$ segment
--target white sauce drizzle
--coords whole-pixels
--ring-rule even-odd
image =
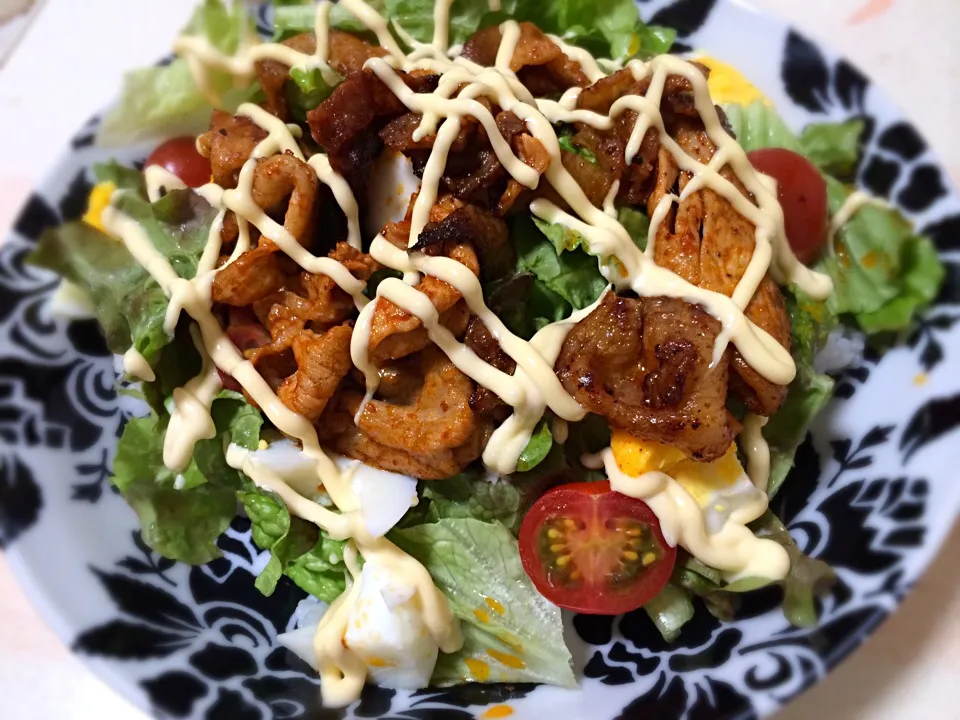
[[[759,490],[766,492],[769,481],[771,465],[771,455],[769,446],[762,432],[767,423],[769,418],[750,413],[746,417],[743,423],[744,427],[740,437],[740,447],[747,459],[747,475]]]
[[[155,381],[156,377],[152,368],[146,359],[135,347],[131,347],[123,356],[123,367],[126,374],[134,378],[149,382]]]
[[[204,348],[200,333],[196,326],[191,326],[190,331],[195,344],[202,358],[202,368],[199,374],[185,385],[173,391],[173,405],[167,430],[164,437],[163,456],[165,466],[176,472],[184,472],[192,460],[196,443],[202,440],[216,438],[216,429],[210,410],[213,402],[222,386],[217,368]]]
[[[881,208],[889,207],[886,202],[867,193],[859,190],[852,193],[834,215],[831,219],[826,245],[828,254],[834,254],[836,250],[836,239],[842,229],[864,208],[871,205]]]
[[[182,180],[164,167],[159,165],[150,165],[145,168],[143,172],[147,196],[151,203],[156,202],[167,192],[178,189],[185,189],[186,185]]]

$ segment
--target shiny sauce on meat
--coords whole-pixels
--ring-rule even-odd
[[[436,136],[412,214],[411,249],[427,223],[462,116],[475,117],[486,130],[494,152],[511,177],[527,188],[537,188],[541,173],[521,161],[498,131],[494,117],[477,98],[485,97],[515,114],[551,156],[545,176],[573,212],[541,199],[530,206],[535,215],[580,233],[612,286],[646,297],[669,296],[700,305],[723,325],[713,353],[717,360],[731,342],[758,373],[778,385],[790,382],[796,372],[789,353],[743,313],[768,270],[780,283],[794,283],[816,299],[831,292],[830,280],[803,267],[789,249],[773,182],[754,171],[741,147],[725,132],[699,69],[671,55],[627,64],[636,79],[650,78],[648,94],[618,98],[607,116],[576,108],[580,88],[569,89],[557,101],[534,98],[509,67],[521,30],[515,21],[504,22],[494,68],[481,67],[448,48],[450,0],[437,0],[432,43],[418,43],[395,25],[396,32],[414,49],[407,55],[393,38],[386,19],[361,0],[339,2],[375,35],[388,56],[365,63],[409,110],[423,115],[415,137]],[[345,705],[358,697],[367,673],[364,664],[343,642],[346,619],[358,593],[357,555],[379,558],[417,587],[429,629],[443,651],[455,651],[462,642],[457,621],[424,567],[383,538],[371,538],[364,528],[350,485],[321,447],[311,422],[287,408],[228,338],[211,310],[211,288],[220,247],[219,227],[227,210],[235,213],[241,234],[230,263],[250,247],[250,224],[308,272],[326,275],[353,298],[359,311],[350,346],[353,362],[366,376],[368,400],[376,392],[379,376],[368,354],[372,313],[382,297],[420,319],[432,340],[462,372],[509,403],[514,413],[494,432],[482,456],[487,467],[509,474],[547,407],[563,422],[581,420],[585,411],[564,389],[552,371],[567,333],[593,310],[592,306],[542,329],[528,342],[512,334],[484,303],[480,281],[456,260],[397,249],[379,235],[369,251],[382,265],[404,272],[404,279],[383,280],[372,303],[363,295],[364,285],[334,259],[315,256],[253,202],[252,183],[258,160],[287,151],[302,160],[298,126],[289,126],[259,107],[247,103],[238,110],[268,133],[242,169],[236,190],[207,185],[197,191],[220,211],[195,279],[180,279],[137,222],[111,207],[103,215],[108,232],[120,238],[171,299],[167,327],[172,330],[182,309],[196,321],[204,362],[233,376],[281,432],[300,442],[339,513],[308,500],[242,448],[231,446],[226,459],[260,486],[279,495],[293,513],[321,527],[334,538],[351,539],[346,556],[353,580],[323,618],[314,643],[326,702]],[[612,193],[602,208],[595,207],[563,165],[554,123],[582,122],[600,130],[609,129],[618,115],[631,109],[639,115],[624,160],[632,161],[648,128],[657,129],[662,144],[692,178],[680,196],[666,196],[653,213],[647,253],[640,252],[616,217]],[[756,538],[746,525],[766,511],[765,495],[735,511],[719,533],[708,534],[702,510],[682,486],[660,472],[633,478],[623,475],[608,448],[601,458],[615,490],[646,500],[669,535],[700,559],[732,575],[782,579],[790,566],[784,551],[776,543]],[[722,196],[756,227],[756,250],[732,298],[700,288],[654,263],[652,250],[657,228],[673,204],[706,187]],[[180,37],[175,49],[187,59],[200,87],[216,101],[208,70],[225,71],[242,80],[252,81],[257,61],[274,60],[292,68],[318,69],[333,82],[335,77],[327,62],[330,2],[319,3],[316,18],[316,53],[308,55],[282,45],[248,40],[235,56],[226,56],[200,37]],[[455,287],[518,367],[511,376],[484,362],[440,324],[436,308],[415,286],[424,273]],[[706,166],[688,155],[665,131],[659,105],[670,74],[689,80],[698,112],[717,152]],[[176,467],[189,461],[186,448],[210,433],[210,405],[220,385],[207,371],[180,390],[169,462]],[[357,204],[345,180],[333,171],[324,155],[314,155],[308,162],[347,216],[350,245],[361,247]],[[770,464],[758,421],[748,420],[744,448],[755,484],[765,486]],[[551,37],[593,83],[618,66]],[[425,70],[441,75],[433,94],[413,93],[397,72]],[[723,166],[731,168],[752,199],[719,173]]]

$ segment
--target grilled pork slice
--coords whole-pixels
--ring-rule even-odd
[[[631,299],[608,293],[596,310],[574,327],[564,343],[555,368],[564,387],[585,409],[608,419],[612,426],[626,430],[639,437],[679,447],[696,460],[709,461],[722,457],[740,428],[726,408],[728,385],[728,362],[725,358],[711,369],[710,363],[720,324],[700,308],[678,299],[662,297]]]
[[[703,189],[693,194],[678,206],[673,207],[660,227],[655,242],[655,259],[658,264],[671,270],[693,284],[731,297],[748,268],[756,243],[754,226],[733,207],[730,202],[711,189]],[[767,416],[777,412],[785,399],[787,388],[768,381],[747,364],[739,353],[733,350],[731,387],[752,412]],[[790,324],[781,292],[770,276],[764,276],[746,311],[747,317],[789,350],[790,346]],[[648,209],[651,215],[664,194],[682,192],[692,178],[688,173],[681,172],[671,154],[661,147],[658,158],[656,182],[648,202]],[[669,129],[683,150],[703,163],[709,162],[717,149],[699,122],[680,118]],[[721,173],[745,195],[746,191],[727,167]]]

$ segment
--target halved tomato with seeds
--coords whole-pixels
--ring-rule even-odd
[[[636,609],[657,595],[669,580],[676,560],[676,549],[665,542],[656,516],[645,503],[611,490],[609,481],[566,484],[553,489],[540,498],[525,517],[519,533],[521,559],[526,572],[542,595],[558,606],[587,614],[616,615]]]

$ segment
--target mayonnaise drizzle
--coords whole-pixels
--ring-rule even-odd
[[[135,347],[131,347],[123,356],[123,365],[125,373],[134,378],[149,382],[153,382],[156,378],[154,371],[147,360]]]
[[[769,445],[761,432],[768,422],[769,418],[750,413],[744,420],[744,427],[741,433],[739,446],[747,460],[747,475],[759,490],[766,492],[769,481],[771,465],[771,457]]]
[[[833,254],[836,250],[836,239],[842,229],[865,207],[871,205],[883,208],[889,207],[883,200],[876,198],[865,192],[859,190],[852,193],[838,210],[831,218],[826,245],[827,252]]]

